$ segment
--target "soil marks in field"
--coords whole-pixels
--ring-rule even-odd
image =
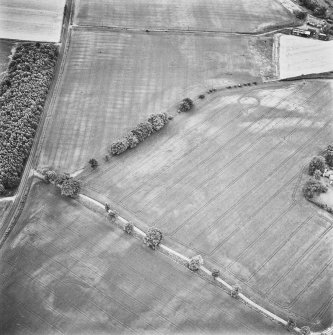
[[[320,299],[311,307],[296,303],[288,290],[301,291],[301,302],[329,285],[330,268],[322,269],[328,261],[328,255],[324,256],[325,262],[308,262],[317,248],[330,233],[332,224],[313,215],[313,206],[305,202],[302,207],[292,199],[302,168],[324,144],[332,142],[332,87],[329,81],[278,84],[265,88],[248,88],[243,94],[219,93],[209,102],[198,102],[196,109],[191,113],[178,116],[158,138],[153,139],[121,157],[112,158],[111,162],[102,166],[98,170],[83,178],[87,191],[104,202],[109,199],[131,214],[142,225],[160,227],[173,241],[202,255],[253,292],[269,300],[282,309],[287,307],[304,321],[313,323],[319,310],[328,303],[326,299]],[[294,273],[300,273],[306,269],[305,284],[293,280]],[[322,273],[320,279],[324,284],[319,286],[315,279],[311,285],[303,286],[318,273]],[[321,326],[327,325],[330,308],[321,313]]]
[[[184,1],[172,0],[92,0],[79,0],[76,9],[76,15],[75,22],[79,25],[106,26],[113,26],[143,29],[171,29],[238,32],[250,32],[259,31],[270,26],[285,24],[285,25],[292,24],[294,19],[290,13],[278,1],[272,0],[239,0],[236,2],[232,0],[225,0],[221,1],[209,0],[202,1],[196,0],[188,0]]]
[[[226,86],[237,81],[242,83],[256,81],[260,75],[260,66],[247,50],[252,37],[233,36],[229,38],[209,35],[159,34],[84,31],[75,29],[72,32],[71,41],[64,70],[60,80],[56,97],[50,108],[50,113],[54,114],[53,119],[45,131],[46,138],[42,150],[40,164],[51,166],[72,172],[83,167],[92,156],[102,160],[113,140],[123,134],[152,113],[166,112],[170,109],[174,113],[177,103],[186,96],[194,97],[212,87]]]
[[[112,225],[105,217],[95,214],[76,202],[61,198],[50,184],[37,183],[32,189],[23,214],[1,252],[0,275],[0,292],[1,334],[99,334],[148,332],[152,334],[181,333],[212,333],[218,331],[237,334],[283,334],[284,330],[232,298],[220,289],[203,280],[185,268],[169,260],[164,256],[146,247],[138,241]]]

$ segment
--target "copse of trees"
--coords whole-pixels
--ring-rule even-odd
[[[321,5],[315,0],[300,0],[300,3],[306,8],[314,12],[313,13],[313,14],[318,17],[325,17],[327,9],[327,8]]]
[[[69,197],[74,197],[78,195],[80,191],[81,185],[79,181],[68,174],[64,173],[57,174],[55,171],[51,170],[46,170],[48,171],[43,171],[43,174],[45,178],[45,180],[53,184],[60,189],[62,195]]]
[[[294,13],[296,17],[297,18],[301,20],[303,20],[307,17],[307,13],[303,11],[297,10],[295,10]]]
[[[306,199],[311,199],[316,195],[320,195],[318,194],[327,192],[328,188],[323,184],[319,181],[314,179],[309,179],[304,185],[303,189],[303,193]]]
[[[112,155],[118,155],[124,152],[128,149],[132,149],[142,142],[153,133],[158,131],[162,129],[169,121],[169,117],[167,113],[162,113],[158,114],[151,114],[147,121],[139,123],[136,127],[129,132],[126,136],[117,140],[111,144],[110,151]]]
[[[317,157],[313,157],[309,164],[309,168],[308,171],[311,176],[313,175],[316,170],[318,170],[323,173],[325,169],[325,160],[324,158],[320,156],[315,156]]]
[[[54,72],[58,52],[56,46],[52,44],[30,43],[25,43],[17,46],[14,54],[8,66],[7,71],[0,84],[0,182],[6,190],[15,187],[19,184],[24,165],[30,152],[43,108],[46,97]]]

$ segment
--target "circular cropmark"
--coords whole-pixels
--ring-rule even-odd
[[[246,108],[252,108],[256,107],[260,105],[260,100],[258,98],[250,96],[243,96],[238,99],[238,103],[242,105]]]

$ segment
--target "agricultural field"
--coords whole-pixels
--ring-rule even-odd
[[[92,212],[75,201],[69,201],[60,197],[52,186],[39,182],[32,189],[24,212],[1,252],[0,275],[0,292],[1,334],[85,334],[136,333],[145,332],[151,334],[186,333],[213,333],[222,329],[229,334],[282,334],[286,331],[271,323],[222,291],[166,257],[146,247],[140,242],[112,225],[107,218]]]
[[[0,39],[0,80],[2,79],[3,73],[6,69],[9,61],[9,57],[11,54],[11,50],[14,45],[14,42],[10,40]]]
[[[50,108],[50,114],[54,115],[52,121],[45,131],[46,137],[42,148],[39,167],[47,166],[72,172],[81,169],[91,157],[92,153],[98,160],[103,158],[113,140],[151,114],[174,110],[177,103],[186,96],[194,97],[198,94],[212,87],[224,87],[231,84],[257,81],[261,81],[261,67],[262,61],[257,58],[260,53],[255,38],[244,36],[232,36],[226,37],[217,35],[171,33],[167,34],[155,33],[97,31],[74,28],[64,69],[60,78],[56,96]],[[258,50],[249,53],[249,49]]]
[[[28,5],[26,0],[1,0],[0,7],[0,38],[32,41],[49,42],[59,42],[62,25],[63,13],[65,4],[65,0],[58,0],[54,1],[44,0],[30,0]]]
[[[324,327],[331,323],[332,299],[330,295],[332,267],[329,244],[332,239],[332,220],[318,215],[314,206],[304,201],[300,191],[302,184],[302,172],[311,157],[321,150],[322,143],[332,143],[332,85],[330,81],[301,82],[272,84],[265,87],[245,89],[241,92],[224,91],[211,97],[208,102],[198,102],[195,111],[176,116],[173,121],[154,138],[152,137],[134,149],[101,165],[96,171],[84,172],[81,177],[86,193],[104,203],[110,201],[126,216],[143,227],[156,226],[166,233],[171,243],[181,250],[190,250],[201,255],[220,268],[230,279],[240,283],[253,294],[270,302],[278,310],[286,309],[297,316],[298,320],[309,323],[314,327]]]
[[[254,302],[285,320],[294,319],[299,327],[306,325],[318,333],[332,326],[333,312],[332,279],[332,216],[304,198],[301,187],[309,177],[306,171],[309,160],[333,141],[332,99],[333,83],[329,80],[274,81],[277,75],[281,78],[323,70],[330,66],[321,54],[330,55],[331,50],[313,49],[308,40],[299,38],[290,49],[292,41],[281,36],[278,48],[271,33],[256,35],[259,31],[297,24],[286,0],[204,0],[91,0],[75,0],[73,23],[67,17],[55,80],[44,111],[42,124],[27,171],[49,169],[74,175],[81,183],[81,193],[102,204],[107,203],[123,217],[144,231],[153,226],[163,231],[165,245],[189,257],[201,254],[208,269],[219,269],[223,280],[232,285],[239,285],[242,292]],[[145,333],[174,334],[210,333],[268,335],[286,334],[287,330],[243,304],[244,300],[233,299],[210,280],[204,279],[159,252],[152,250],[111,223],[104,213],[96,213],[76,200],[61,196],[58,189],[37,179],[36,174],[29,192],[27,180],[22,181],[16,200],[23,209],[0,250],[0,333],[6,335]],[[23,0],[5,1],[0,4],[0,30],[14,38],[59,42],[64,1],[31,0],[28,11]],[[111,144],[153,113],[167,112],[174,117],[165,127],[132,149],[106,160]],[[180,114],[176,112],[179,102],[186,96],[194,100],[194,110]],[[11,44],[0,40],[0,66],[10,52]],[[10,207],[8,202],[0,201],[0,226]],[[90,157],[98,160],[99,166],[93,170],[88,163]],[[315,57],[321,60],[321,67],[315,68]],[[281,59],[276,73],[274,60]]]
[[[276,0],[239,0],[236,2],[232,0],[225,0],[221,1],[209,0],[202,1],[196,0],[188,0],[184,1],[172,0],[92,0],[78,0],[76,7],[75,24],[82,25],[116,27],[124,27],[138,29],[164,29],[171,30],[175,29],[229,32],[255,32],[276,26],[293,25],[295,20],[294,16]]]
[[[333,71],[333,65],[332,61],[333,57],[333,41],[322,41],[294,36],[280,35],[276,37],[278,57],[278,77],[282,79],[300,76],[303,75],[327,72]]]

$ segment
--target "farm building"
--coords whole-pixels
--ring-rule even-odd
[[[293,35],[303,37],[309,37],[311,36],[311,32],[306,30],[300,29],[293,29],[292,32]]]

